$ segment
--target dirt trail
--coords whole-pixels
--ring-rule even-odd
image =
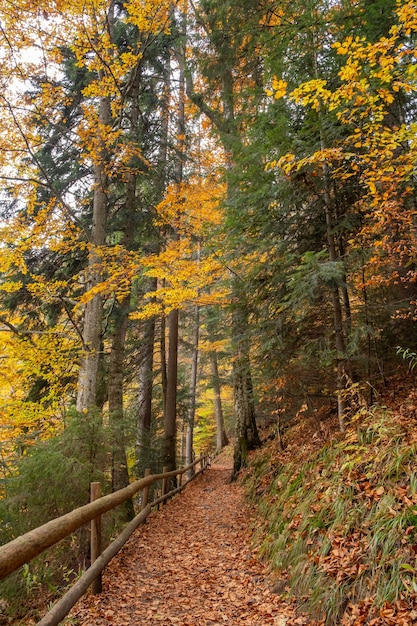
[[[105,570],[103,581],[103,593],[99,596],[86,595],[71,613],[72,622],[82,626],[172,626],[215,626],[229,624],[283,626],[288,623],[278,597],[272,592],[266,569],[252,553],[250,543],[250,512],[244,502],[241,486],[228,483],[231,470],[229,465],[215,465],[197,478],[179,495],[160,510],[149,517],[147,523],[136,531],[124,548]]]

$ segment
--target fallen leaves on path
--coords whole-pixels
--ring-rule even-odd
[[[250,512],[244,501],[242,490],[236,483],[229,484],[230,468],[215,466],[195,479],[184,491],[160,510],[152,514],[145,525],[139,528],[116,558],[110,564],[103,575],[103,593],[98,596],[86,595],[70,614],[79,626],[216,626],[227,624],[287,626],[292,623],[306,624],[300,617],[294,622],[293,608],[282,604],[279,597],[273,593],[265,566],[256,559],[250,544]]]

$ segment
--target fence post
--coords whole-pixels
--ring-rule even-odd
[[[179,473],[177,477],[177,486],[179,489],[182,485],[182,481],[183,475],[182,473]],[[180,467],[179,469],[181,469]]]
[[[193,450],[192,459],[193,466],[187,471],[186,476],[187,481],[190,481],[193,477],[195,473],[195,466],[196,468],[195,461],[195,454]]]
[[[91,563],[92,565],[101,553],[101,515],[100,515],[91,521],[91,534],[90,541]],[[99,482],[92,482],[90,486],[90,501],[92,502],[101,497],[101,486]],[[100,573],[91,585],[92,593],[97,594],[101,593],[102,589],[102,574]]]
[[[148,504],[149,486],[145,486],[142,491],[142,501],[141,510],[143,510],[147,505]],[[144,476],[145,478],[151,474],[151,470],[152,469],[149,468],[145,469]]]
[[[162,491],[161,495],[163,496],[166,495],[167,491],[168,480],[165,476],[162,480]],[[166,466],[164,466],[163,469],[163,473],[167,473],[169,468]],[[164,500],[163,505],[167,502],[165,501]]]

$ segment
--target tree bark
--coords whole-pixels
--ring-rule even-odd
[[[176,413],[178,358],[178,351],[179,311],[175,309],[168,314],[168,328],[169,344],[168,349],[166,401],[164,418],[164,451],[163,460],[164,464],[170,471],[176,468],[176,432],[177,426]],[[180,66],[178,80],[178,88],[177,133],[177,151],[175,164],[174,181],[179,187],[183,181],[183,173],[185,154],[185,86],[184,69]],[[183,23],[179,28],[182,38],[175,43],[179,49],[182,45],[186,34],[185,21],[185,15],[182,15]],[[173,233],[174,240],[178,240],[179,236],[174,226]],[[183,55],[181,50],[179,56]]]
[[[342,433],[345,432],[345,402],[343,393],[345,386],[345,374],[346,352],[345,339],[343,329],[343,319],[339,288],[335,286],[331,288],[331,296],[333,308],[333,320],[334,324],[337,370],[336,381],[339,428]],[[325,205],[327,238],[327,243],[330,261],[336,261],[338,257],[336,251],[333,230],[333,222],[330,203],[330,198],[326,187],[327,183],[325,178]]]
[[[167,383],[166,404],[164,414],[164,442],[163,463],[168,471],[173,471],[176,467],[176,409],[177,387],[178,351],[178,327],[179,313],[176,308],[169,313],[168,320],[168,334],[169,340],[168,351],[167,374]]]
[[[336,379],[337,407],[338,412],[339,428],[343,434],[345,431],[345,400],[344,393],[346,377],[346,365],[347,359],[342,308],[339,287],[336,285],[330,288],[333,311],[333,322],[335,337],[336,359],[336,366],[337,370]],[[323,184],[323,191],[326,225],[326,238],[329,260],[332,262],[340,261],[340,257],[337,253],[334,229],[334,215],[328,166],[324,161],[322,166]],[[323,151],[326,147],[326,143],[321,110],[318,109],[320,140],[320,146]],[[317,55],[317,45],[315,35],[313,31],[313,55],[314,71],[316,79],[319,79],[319,73]],[[349,303],[347,289],[344,298],[345,306]]]
[[[139,373],[138,416],[136,449],[138,463],[144,461],[144,455],[150,443],[150,437],[152,422],[152,405],[154,370],[154,357],[156,326],[156,321],[154,317],[144,321],[143,326],[141,357]],[[156,182],[158,190],[157,198],[162,198],[166,187],[168,156],[168,146],[170,111],[170,95],[171,87],[170,64],[171,55],[170,50],[166,49],[163,54],[163,87],[160,138],[158,156],[158,177]],[[165,317],[161,316],[160,341],[161,374],[162,386],[162,396],[164,411],[166,406],[167,374],[166,369],[165,322]],[[146,291],[156,291],[158,286],[157,278],[151,278],[146,286]]]
[[[214,398],[214,406],[216,422],[216,452],[218,453],[225,446],[229,443],[225,430],[221,396],[221,387],[218,366],[217,355],[215,351],[211,351],[210,354],[210,360],[212,383]]]
[[[241,467],[246,465],[248,452],[260,446],[260,441],[257,429],[249,353],[248,323],[245,303],[236,302],[232,314],[232,331],[233,353],[234,409],[236,422],[233,473],[231,477],[235,478]]]
[[[144,321],[142,337],[141,357],[141,361],[139,369],[139,384],[138,407],[137,446],[137,458],[139,462],[143,460],[144,454],[150,442],[150,435],[152,420],[152,402],[153,380],[154,347],[155,337],[155,318],[154,317]]]
[[[108,396],[110,423],[113,432],[112,453],[112,482],[113,492],[129,485],[129,477],[125,441],[123,372],[124,372],[125,347],[131,296],[129,284],[127,295],[121,296],[116,306],[113,318],[114,326],[109,367]],[[127,249],[131,249],[134,242],[135,222],[135,216],[137,208],[137,175],[134,162],[128,162],[130,170],[127,175],[123,220],[123,237],[122,244]],[[134,145],[137,141],[139,128],[139,104],[138,100],[141,75],[138,66],[134,73],[134,80],[129,90],[130,110],[130,118],[129,139]],[[126,519],[132,519],[134,512],[132,500],[125,503]]]
[[[197,383],[198,372],[199,350],[200,328],[200,310],[198,305],[195,308],[193,347],[190,383],[190,394],[186,425],[185,456],[186,465],[192,464],[193,459],[193,440],[195,416],[196,405]]]
[[[107,167],[109,159],[108,151],[105,144],[104,129],[111,126],[111,105],[109,97],[105,96],[100,99],[98,114],[98,143],[100,147],[99,156],[93,166],[94,185],[93,206],[93,218],[91,232],[91,241],[88,262],[86,286],[86,291],[100,284],[102,276],[102,261],[99,250],[106,243],[106,230],[108,206],[107,193],[108,182]],[[97,405],[97,387],[101,341],[103,308],[101,295],[95,294],[86,304],[84,316],[83,339],[83,351],[78,379],[78,390],[76,406],[78,411],[85,411]],[[114,22],[114,2],[112,1],[109,8],[107,23],[111,36]]]
[[[109,416],[112,433],[112,490],[117,491],[129,485],[129,477],[126,452],[124,426],[123,383],[125,343],[130,305],[130,296],[126,296],[120,304],[115,322],[110,355],[108,391]],[[125,503],[126,519],[132,519],[134,512],[132,500]]]
[[[103,312],[101,295],[96,294],[87,302],[84,317],[83,340],[83,353],[78,381],[77,411],[87,410],[96,405],[97,381],[101,340],[101,328]],[[106,235],[107,207],[107,187],[108,179],[105,169],[105,159],[94,166],[94,179],[93,220],[91,236],[92,240],[88,261],[86,291],[95,287],[100,283],[102,273],[101,269],[102,261],[97,251],[100,247],[105,245]],[[102,98],[100,103],[99,124],[108,125],[110,121],[110,103],[108,98]]]

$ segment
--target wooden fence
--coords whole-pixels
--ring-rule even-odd
[[[38,622],[37,626],[56,626],[65,616],[92,584],[93,593],[101,592],[101,574],[105,567],[123,546],[138,526],[145,522],[153,507],[158,506],[181,491],[192,479],[204,471],[209,465],[209,455],[204,455],[195,460],[192,464],[174,471],[151,475],[149,469],[145,473],[145,477],[114,493],[99,498],[99,483],[92,483],[91,492],[91,502],[43,525],[27,533],[0,547],[0,580],[75,531],[86,523],[91,522],[91,565],[64,596],[55,604],[45,617]],[[140,512],[105,550],[101,553],[101,515],[113,509],[130,499],[141,490],[142,494]],[[162,482],[162,495],[149,504],[148,499],[149,487],[158,481]],[[167,493],[168,480],[178,477],[178,486]],[[188,480],[183,482],[183,475],[188,476]],[[200,469],[195,471],[196,465],[200,465]]]

